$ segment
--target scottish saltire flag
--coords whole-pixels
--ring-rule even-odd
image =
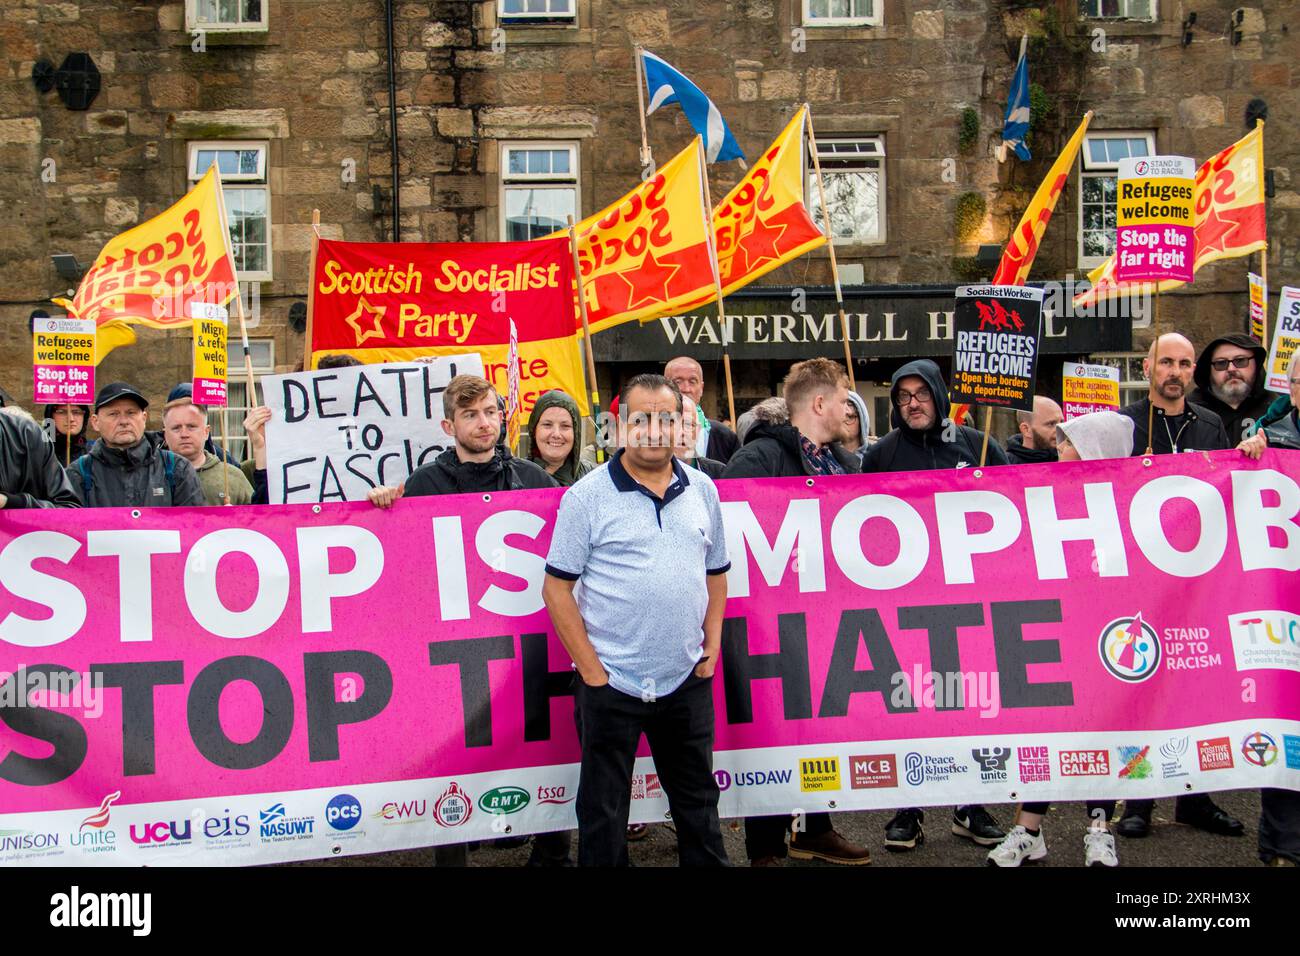
[[[1022,42],[1019,59],[1012,79],[1004,122],[1003,143],[999,151],[999,161],[1003,158],[1008,147],[1013,148],[1018,158],[1023,161],[1028,161],[1032,158],[1030,152],[1024,143],[1024,139],[1029,130],[1031,113],[1030,104],[1030,94],[1025,43]]]
[[[714,103],[687,77],[655,55],[643,50],[641,54],[648,101],[646,113],[650,115],[665,104],[679,103],[692,126],[703,139],[708,163],[744,158],[743,153]]]

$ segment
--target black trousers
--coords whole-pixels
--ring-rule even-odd
[[[766,857],[784,858],[787,854],[785,833],[792,828],[793,815],[745,817],[745,840],[747,858],[752,861]],[[811,838],[819,837],[831,831],[832,827],[829,812],[804,813],[802,833]]]
[[[1194,793],[1177,796],[1175,803],[1176,809],[1189,810],[1193,812],[1202,811],[1213,804],[1209,794]],[[1126,800],[1125,815],[1136,813],[1141,814],[1149,819],[1155,804],[1155,799]]]
[[[1260,859],[1266,863],[1279,856],[1300,865],[1300,792],[1266,788],[1260,791],[1261,814],[1258,839]]]
[[[578,679],[575,688],[575,717],[581,749],[580,782],[575,804],[579,836],[578,862],[580,866],[628,866],[626,831],[630,809],[632,773],[639,738],[645,733],[677,832],[679,861],[682,866],[729,866],[722,840],[718,812],[719,792],[712,768],[714,725],[712,680],[691,675],[681,686],[669,694],[649,701],[622,693],[609,685],[593,688]]]

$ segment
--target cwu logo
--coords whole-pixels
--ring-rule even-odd
[[[1162,647],[1156,631],[1151,625],[1145,622],[1140,612],[1134,616],[1121,618],[1111,621],[1102,631],[1099,643],[1099,651],[1102,662],[1111,675],[1127,683],[1140,683],[1146,681],[1156,673],[1162,660]]]

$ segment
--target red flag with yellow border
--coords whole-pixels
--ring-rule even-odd
[[[705,229],[706,214],[701,173],[703,153],[699,136],[640,186],[576,226],[580,276],[584,286],[590,328],[594,332],[627,322],[673,314],[689,303],[702,299],[715,284]],[[567,236],[567,232],[555,232],[549,238]]]
[[[468,243],[371,243],[319,240],[312,284],[312,367],[329,354],[348,354],[365,363],[418,361],[422,357],[478,352],[482,357],[486,376],[502,397],[509,395],[511,371],[518,376],[519,410],[526,416],[542,392],[558,387],[575,399],[583,415],[589,414],[588,392],[584,384],[574,320],[574,290],[572,257],[567,237],[526,242]],[[517,328],[517,357],[511,358],[511,323]]]
[[[220,185],[215,165],[178,202],[153,218],[114,238],[104,247],[83,278],[72,300],[52,299],[75,317],[95,320],[98,329],[97,354],[100,361],[116,346],[134,342],[133,325],[139,324],[157,328],[186,328],[193,323],[192,303],[225,305],[239,292],[221,204]]]
[[[1263,129],[1262,125],[1200,165],[1194,187],[1195,218],[1194,233],[1196,250],[1194,272],[1206,263],[1250,254],[1266,247],[1266,228],[1263,165]],[[1076,306],[1090,306],[1101,300],[1123,295],[1173,289],[1185,284],[1174,280],[1155,282],[1118,282],[1115,277],[1116,259],[1114,255],[1088,274],[1092,287],[1072,299]]]

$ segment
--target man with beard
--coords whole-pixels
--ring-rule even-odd
[[[1181,334],[1169,333],[1158,337],[1152,344],[1143,369],[1150,382],[1149,397],[1119,410],[1135,422],[1133,454],[1141,457],[1150,443],[1153,454],[1219,450],[1231,448],[1221,420],[1214,412],[1185,400],[1192,383],[1195,351],[1191,342]],[[1222,810],[1206,794],[1186,794],[1176,799],[1175,821],[1216,834],[1239,836],[1245,831],[1242,823]],[[1126,838],[1142,838],[1149,834],[1154,800],[1126,800],[1125,813],[1115,831]],[[1148,442],[1148,421],[1153,431],[1152,441]]]
[[[1057,428],[1063,421],[1062,409],[1056,402],[1045,396],[1034,396],[1032,413],[1016,411],[1018,434],[1010,436],[1005,451],[1012,464],[1048,463],[1057,461]]]
[[[1151,384],[1148,398],[1122,408],[1120,412],[1133,419],[1135,424],[1134,456],[1144,455],[1148,446],[1154,454],[1217,450],[1231,447],[1221,419],[1213,411],[1188,401],[1186,395],[1191,389],[1196,352],[1191,342],[1178,332],[1160,336],[1153,342],[1143,365],[1144,373]]]
[[[1247,438],[1253,425],[1267,410],[1274,396],[1264,390],[1267,350],[1250,336],[1239,333],[1232,333],[1215,338],[1201,353],[1197,360],[1193,377],[1197,386],[1188,397],[1192,403],[1208,409],[1220,417],[1230,443],[1237,443]]]

